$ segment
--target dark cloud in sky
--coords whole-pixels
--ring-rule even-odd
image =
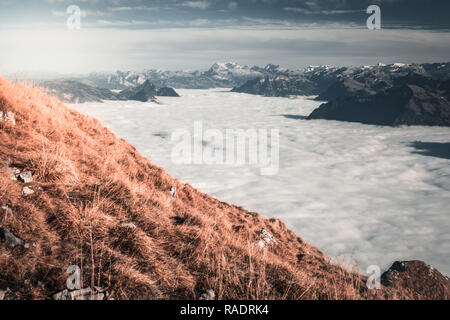
[[[252,25],[264,25],[269,21],[288,24],[326,24],[337,23],[364,26],[367,15],[365,11],[368,6],[372,4],[380,5],[382,12],[383,28],[390,28],[404,27],[409,28],[450,29],[450,1],[446,0],[309,0],[166,0],[138,0],[124,1],[118,0],[68,1],[64,0],[18,1],[5,0],[0,3],[0,24],[33,23],[56,23],[61,21],[69,4],[76,4],[80,6],[84,13],[85,22],[97,27],[112,26],[120,28],[163,28],[173,25],[177,27],[190,27],[194,25],[204,27],[219,26],[233,26],[237,24]]]

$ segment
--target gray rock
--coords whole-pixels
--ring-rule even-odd
[[[365,123],[364,124],[397,126],[404,125],[449,126],[450,126],[450,100],[437,90],[432,88],[432,84],[423,86],[409,85],[399,85],[373,95],[366,96],[354,93],[347,96],[339,97],[321,105],[308,116],[308,120],[320,119],[344,121]]]
[[[5,227],[1,227],[0,230],[0,239],[4,241],[11,247],[21,246],[25,248],[29,248],[29,244],[26,243],[21,239],[17,237],[12,233],[11,233],[9,229]]]
[[[92,291],[90,287],[78,290],[70,291],[66,289],[60,292],[53,295],[52,298],[54,300],[104,300],[105,298],[105,294],[103,289],[101,288],[94,288]]]
[[[11,300],[15,300],[17,299],[15,295],[13,293],[8,287],[6,290],[0,290],[0,301]]]
[[[215,300],[216,295],[215,294],[214,290],[210,289],[207,290],[207,291],[202,294],[201,295],[199,299],[200,300]]]
[[[16,168],[10,168],[8,169],[10,173],[11,180],[15,181],[19,180],[17,178],[20,173],[20,170]]]
[[[130,222],[126,223],[124,223],[120,224],[120,227],[126,228],[135,229],[137,228],[135,224]]]
[[[10,111],[5,114],[4,112],[0,111],[0,122],[11,122],[14,126],[16,123],[14,113]]]
[[[176,187],[171,187],[171,194],[173,198],[176,198]]]
[[[16,125],[15,117],[13,112],[9,111],[11,112],[7,112],[5,116],[5,122],[10,122],[14,125]]]
[[[7,206],[4,206],[4,205],[0,207],[0,210],[1,208],[4,212],[5,211],[6,218],[8,215],[12,215],[12,209]]]
[[[272,234],[270,234],[267,230],[263,229],[262,229],[259,234],[260,238],[261,236],[260,240],[257,241],[257,243],[261,248],[265,248],[267,244],[268,245],[274,244],[276,242]]]
[[[19,174],[17,177],[18,180],[24,183],[29,183],[33,182],[33,177],[31,171],[24,171],[20,173]]]
[[[31,195],[35,193],[36,192],[28,187],[24,187],[22,190],[22,195],[25,197]]]

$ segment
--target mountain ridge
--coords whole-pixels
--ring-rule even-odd
[[[366,124],[395,126],[410,125],[450,126],[450,63],[432,64],[407,64],[395,63],[388,65],[379,64],[374,66],[352,67],[310,67],[298,74],[282,75],[267,75],[262,78],[252,80],[239,87],[233,88],[232,92],[238,92],[268,96],[277,96],[284,97],[295,95],[318,96],[314,99],[321,101],[327,101],[309,115],[306,120],[320,119],[359,122]]]
[[[143,102],[150,102],[159,103],[156,97],[159,96],[164,96],[179,97],[178,93],[172,88],[167,87],[157,88],[149,80],[145,80],[142,84],[116,92],[103,88],[97,88],[77,81],[69,80],[67,81],[46,81],[39,84],[43,91],[49,94],[57,97],[62,101],[69,103],[102,102],[105,100],[119,100],[124,101],[131,100]]]

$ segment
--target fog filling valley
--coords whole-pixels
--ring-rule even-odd
[[[303,120],[321,103],[304,97],[292,99],[266,97],[227,92],[223,89],[204,90],[177,90],[182,98],[162,97],[158,98],[162,104],[133,102],[110,101],[69,106],[95,117],[120,137],[126,139],[153,163],[163,168],[174,177],[220,199],[260,213],[267,218],[278,217],[300,236],[340,263],[356,261],[363,273],[369,265],[378,265],[384,270],[395,260],[423,260],[450,276],[450,218],[450,154],[444,150],[449,148],[450,127],[385,127],[324,120]],[[204,129],[217,129],[224,133],[226,129],[280,129],[279,172],[272,176],[262,176],[259,167],[247,164],[239,166],[194,164],[182,165],[172,162],[171,152],[177,143],[170,138],[176,129],[186,129],[192,132],[196,121],[202,121]],[[203,149],[214,148],[213,144],[203,142]]]

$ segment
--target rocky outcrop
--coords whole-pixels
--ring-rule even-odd
[[[124,90],[116,95],[117,100],[134,100],[144,102],[152,101],[156,101],[155,96],[157,92],[156,87],[147,79],[143,84],[136,87]]]
[[[156,96],[160,96],[175,97],[180,97],[178,93],[172,88],[168,87],[163,87],[159,89],[158,89],[156,93]]]
[[[435,92],[413,85],[403,85],[405,86],[394,87],[386,91],[373,95],[356,95],[339,97],[327,103],[323,104],[309,115],[308,120],[317,119],[338,120],[342,121],[359,122],[368,124],[398,126],[401,125],[450,126],[450,102],[446,98]]]
[[[278,76],[266,76],[262,78],[251,80],[247,82],[242,86],[233,88],[232,92],[248,93],[251,94],[268,96],[273,97],[282,97],[298,95],[312,95],[317,94],[317,90],[315,84],[301,76],[294,76],[290,77],[276,75]]]
[[[322,93],[315,99],[321,101],[327,101],[335,99],[339,97],[358,96],[367,96],[375,94],[375,91],[371,89],[364,84],[351,78],[345,78],[339,80],[329,87],[326,91]]]
[[[413,294],[415,299],[425,299],[446,300],[450,300],[450,280],[448,277],[444,276],[437,270],[421,261],[396,261],[381,277],[381,284],[388,287],[393,287],[397,289],[405,290],[409,291]]]

